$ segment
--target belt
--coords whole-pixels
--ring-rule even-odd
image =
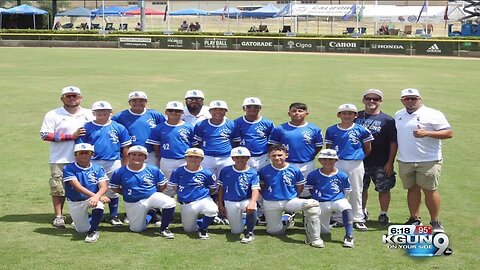
[[[180,205],[184,205],[189,204],[195,201],[191,201],[189,202],[179,202]]]

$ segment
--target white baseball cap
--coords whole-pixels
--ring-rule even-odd
[[[138,145],[134,145],[136,146],[131,146],[128,151],[128,154],[133,153],[142,153],[146,155],[147,156],[148,156],[148,152],[146,148],[142,146]]]
[[[185,156],[196,156],[204,158],[202,157],[204,157],[204,153],[202,149],[198,148],[188,148],[185,153]]]
[[[408,88],[401,91],[401,97],[410,96],[416,96],[421,97],[419,91],[419,90],[412,88]]]
[[[358,111],[355,105],[351,104],[343,104],[339,106],[337,110],[337,114],[338,113],[346,111],[349,111],[357,113]]]
[[[99,110],[112,110],[112,107],[110,103],[106,101],[98,101],[94,103],[93,103],[92,107],[92,111]]]
[[[228,107],[226,102],[221,100],[215,100],[211,102],[210,103],[209,105],[210,109],[218,108],[222,108],[228,110]]]
[[[186,93],[184,98],[186,99],[189,98],[200,98],[204,99],[204,93],[200,90],[195,89],[191,90],[188,90]]]
[[[94,152],[94,146],[90,144],[86,143],[79,143],[74,146],[74,153],[75,153],[79,151],[89,151]]]
[[[133,99],[141,99],[148,100],[146,93],[142,91],[136,91],[129,93],[128,97],[128,101],[132,100]]]
[[[322,149],[319,153],[317,157],[317,159],[323,159],[321,158],[328,159],[334,159],[338,160],[339,159],[335,150],[331,149]]]
[[[242,106],[253,105],[263,106],[262,105],[262,104],[259,98],[255,97],[248,97],[244,99],[243,104]]]
[[[373,94],[378,95],[382,100],[384,96],[382,91],[381,91],[377,89],[369,89],[365,91],[364,90],[363,97],[364,97],[368,94]]]
[[[231,150],[231,157],[239,157],[243,156],[250,157],[251,155],[250,151],[247,148],[243,147],[236,147]]]
[[[166,110],[170,109],[177,110],[182,110],[183,112],[184,108],[183,103],[176,101],[171,101],[169,102],[168,102],[166,106]]]
[[[61,94],[62,96],[68,94],[74,94],[81,95],[81,91],[80,88],[73,86],[67,86],[62,89],[62,93]]]

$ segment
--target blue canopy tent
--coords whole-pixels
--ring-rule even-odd
[[[86,8],[80,7],[78,8],[72,9],[64,12],[58,13],[55,15],[54,22],[54,27],[57,23],[57,21],[59,21],[58,17],[70,17],[71,19],[71,23],[73,23],[73,22],[76,18],[81,17],[89,18],[89,19],[87,23],[89,29],[91,27],[91,23],[92,11]]]
[[[191,15],[197,16],[201,15],[205,16],[208,15],[208,11],[194,8],[186,8],[188,9],[176,10],[178,11],[169,12],[169,15],[174,16],[193,16]]]
[[[243,11],[242,14],[243,17],[262,18],[272,18],[278,13],[280,9],[273,5],[273,4],[269,4],[261,8],[251,11]]]
[[[102,5],[97,9],[92,10],[92,18],[99,17],[103,17],[105,24],[109,23],[108,22],[105,17],[113,16],[117,17],[121,17],[122,21],[122,25],[123,23],[123,16],[124,18],[126,12],[139,8],[136,6],[128,7],[114,6],[110,6],[106,7]]]
[[[230,18],[236,18],[241,16],[242,12],[242,11],[234,7],[228,7],[225,9],[226,8],[222,8],[214,10],[208,12],[209,15],[216,16],[224,16]]]
[[[33,24],[35,30],[36,28],[36,24],[35,19],[36,15],[42,15],[49,14],[49,12],[35,7],[24,4],[19,6],[8,9],[2,11],[2,14],[9,14],[28,15],[33,15]],[[49,29],[49,24],[48,27]]]

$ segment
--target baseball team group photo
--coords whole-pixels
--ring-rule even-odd
[[[349,261],[345,268],[353,268],[356,261],[368,268],[385,268],[393,262],[401,268],[422,264],[427,268],[447,267],[469,268],[478,260],[471,249],[478,238],[473,232],[478,220],[475,172],[480,173],[474,164],[478,139],[471,119],[476,95],[475,70],[476,60],[414,57],[247,53],[46,48],[2,48],[0,66],[5,72],[5,114],[1,139],[6,153],[2,159],[3,205],[0,215],[0,227],[6,244],[26,253],[3,250],[0,257],[9,259],[7,265],[38,267],[41,262],[50,262],[52,268],[68,267],[68,259],[54,256],[74,256],[87,260],[92,249],[98,259],[90,263],[96,266],[115,265],[120,268],[150,268],[160,264],[164,268],[237,268],[257,265],[261,268],[309,269],[323,261],[329,269]],[[410,258],[405,250],[391,250],[381,241],[390,225],[430,226],[432,234],[448,234],[452,255],[426,259]],[[277,260],[280,256],[291,262],[286,265]],[[459,75],[459,69],[471,76]]]

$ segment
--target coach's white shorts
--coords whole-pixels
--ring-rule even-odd
[[[286,229],[282,222],[282,215],[284,211],[289,212],[296,212],[302,210],[302,203],[306,201],[306,199],[294,198],[290,200],[274,201],[263,200],[264,214],[267,223],[266,228],[267,232],[271,234],[283,234]]]
[[[238,234],[243,232],[245,227],[242,214],[244,213],[247,206],[250,203],[251,199],[247,199],[242,201],[237,202],[233,201],[225,201],[225,206],[227,213],[227,218],[230,224],[231,228],[231,233],[234,234]]]
[[[160,163],[160,169],[164,174],[169,181],[171,176],[173,172],[173,171],[180,167],[185,165],[187,162],[183,159],[173,159],[161,158]],[[167,185],[166,189],[162,192],[164,193],[171,197],[175,196],[175,191],[172,186]]]
[[[250,157],[247,164],[258,171],[259,170],[263,167],[271,163],[267,153],[263,155],[255,157]]]
[[[121,166],[121,161],[119,160],[112,160],[114,161],[106,160],[91,160],[92,163],[99,165],[103,167],[106,173],[108,178],[110,179],[114,171],[120,168]],[[105,194],[108,198],[117,198],[121,195],[112,191],[109,187],[107,191]]]
[[[321,228],[321,233],[330,233],[330,226],[329,226],[332,213],[333,212],[339,213],[341,214],[344,210],[351,209],[352,209],[352,207],[348,201],[348,200],[344,198],[339,200],[335,201],[320,202],[321,216],[320,214]]]
[[[160,192],[156,192],[149,197],[150,198],[140,200],[140,201],[134,203],[124,202],[125,209],[130,223],[130,230],[137,232],[143,231],[147,229],[146,217],[149,210],[153,208],[157,208],[166,209],[171,208],[176,206],[176,203],[174,199]]]
[[[221,157],[205,156],[204,159],[201,164],[202,167],[207,169],[214,173],[218,179],[221,169],[222,169],[227,166],[233,165],[234,161],[228,156]]]
[[[292,165],[298,168],[301,172],[305,179],[307,178],[308,174],[314,170],[315,170],[315,162],[313,159],[312,161],[301,163],[289,163]],[[311,195],[308,189],[304,188],[302,192],[299,197],[302,198],[307,198],[311,197]]]
[[[99,209],[104,210],[104,204],[100,200],[95,208],[89,208],[88,200],[82,201],[71,201],[67,200],[67,204],[69,208],[70,214],[75,225],[75,230],[78,232],[84,233],[89,231],[91,227],[89,219],[89,210],[94,209]]]
[[[208,197],[203,199],[186,204],[181,204],[181,219],[183,228],[185,232],[194,232],[198,230],[197,220],[199,215],[202,214],[209,217],[215,217],[218,212],[218,208],[214,201],[213,201],[211,197]]]

